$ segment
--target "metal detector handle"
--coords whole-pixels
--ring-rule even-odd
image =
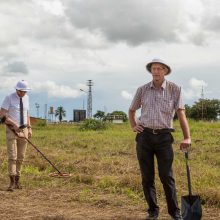
[[[189,157],[188,152],[185,152],[185,160],[186,164],[187,178],[188,184],[189,196],[192,196],[191,179],[190,174],[190,169],[188,163]]]

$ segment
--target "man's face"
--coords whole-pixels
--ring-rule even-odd
[[[166,66],[163,65],[158,63],[153,63],[151,66],[151,71],[153,78],[154,81],[158,81],[159,82],[164,80],[164,76],[167,74],[168,70],[166,67]]]
[[[18,96],[22,98],[24,95],[25,97],[26,92],[27,91],[16,90]]]

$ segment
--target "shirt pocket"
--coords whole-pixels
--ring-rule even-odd
[[[167,114],[172,114],[174,109],[174,102],[171,100],[166,99],[162,99],[161,102],[160,109],[162,113]]]

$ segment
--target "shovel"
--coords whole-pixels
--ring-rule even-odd
[[[188,163],[189,158],[188,156],[188,152],[185,152],[185,158],[187,174],[188,185],[189,195],[183,196],[181,198],[181,208],[182,216],[184,220],[200,220],[202,216],[202,210],[200,196],[196,195],[192,195],[191,182],[190,173],[190,169]]]

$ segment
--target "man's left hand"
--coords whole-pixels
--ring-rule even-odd
[[[188,139],[184,139],[181,143],[180,146],[180,150],[182,150],[184,152],[189,151],[191,144],[191,139],[190,138],[186,138]]]

